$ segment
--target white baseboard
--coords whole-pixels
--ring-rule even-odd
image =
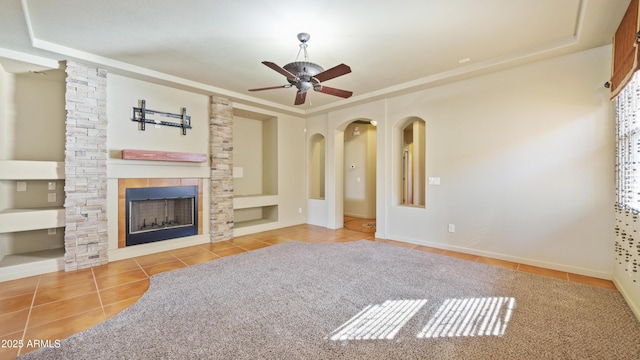
[[[401,236],[387,235],[387,239],[400,241],[414,244],[427,246],[445,250],[450,250],[507,261],[534,266],[560,271],[592,277],[608,280],[613,279],[613,274],[607,272],[591,269],[555,263],[533,259],[520,257],[480,250],[464,247],[426,241],[408,238]]]
[[[616,287],[623,297],[638,320],[640,322],[640,299],[636,298],[634,299],[621,282],[614,276],[613,281]]]

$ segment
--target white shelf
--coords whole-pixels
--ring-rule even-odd
[[[233,233],[235,237],[253,234],[259,232],[268,231],[280,228],[279,222],[275,220],[263,219],[258,219],[254,220],[245,221],[234,223]]]
[[[46,161],[32,161],[10,160],[0,160],[0,180],[48,180],[65,179],[64,170],[65,172],[64,162]]]
[[[265,226],[269,227],[278,222],[278,212],[277,197],[269,196],[252,197],[246,198],[247,202],[246,204],[240,204],[241,206],[246,205],[246,207],[238,208],[234,208],[234,215],[235,219],[234,224],[234,236],[241,236],[238,234],[244,234],[261,231]]]
[[[52,249],[4,256],[0,261],[0,282],[57,271],[64,270],[64,248]]]
[[[278,220],[273,220],[262,218],[263,219],[258,219],[245,221],[237,222],[234,223],[234,228],[241,228],[259,225],[271,223],[275,222]]]
[[[242,209],[259,207],[270,206],[278,205],[278,195],[260,194],[256,194],[254,195],[243,195],[239,196],[235,195],[233,201],[233,205],[234,209]]]
[[[63,227],[65,226],[65,208],[39,208],[37,209],[9,209],[0,211],[0,233],[4,233],[24,231]]]

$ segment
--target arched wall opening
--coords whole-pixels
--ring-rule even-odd
[[[343,166],[343,215],[353,217],[367,219],[374,219],[376,214],[376,128],[367,118],[353,121],[347,125],[344,131]]]
[[[326,182],[326,142],[325,138],[322,134],[316,133],[309,138],[308,163],[308,195],[310,199],[325,200]]]
[[[392,153],[394,165],[394,173],[393,200],[395,204],[399,205],[425,208],[426,202],[426,121],[416,116],[410,116],[397,122],[394,128],[394,144]]]

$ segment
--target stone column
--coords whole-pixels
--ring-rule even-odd
[[[210,151],[211,155],[210,198],[210,233],[212,242],[230,240],[233,236],[234,217],[233,208],[233,179],[232,175],[233,163],[233,136],[232,132],[233,120],[233,108],[231,100],[219,97],[212,96],[210,108]]]
[[[70,271],[104,264],[108,262],[107,252],[108,248],[107,217],[107,174],[106,170],[107,150],[107,121],[106,102],[107,70],[85,66],[68,60],[66,67],[66,83],[65,108],[67,112],[66,121],[65,164],[65,215],[66,223],[64,240],[65,244],[65,270]]]

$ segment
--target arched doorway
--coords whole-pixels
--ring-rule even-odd
[[[343,226],[348,229],[373,234],[376,230],[376,149],[377,139],[376,122],[366,119],[358,119],[348,124],[344,130],[343,165],[343,213],[344,221]]]
[[[394,155],[398,161],[397,175],[400,179],[398,187],[394,190],[399,205],[417,207],[425,207],[426,186],[425,176],[426,158],[426,134],[426,125],[423,119],[416,117],[409,117],[399,122],[395,127],[399,145],[394,150]]]

